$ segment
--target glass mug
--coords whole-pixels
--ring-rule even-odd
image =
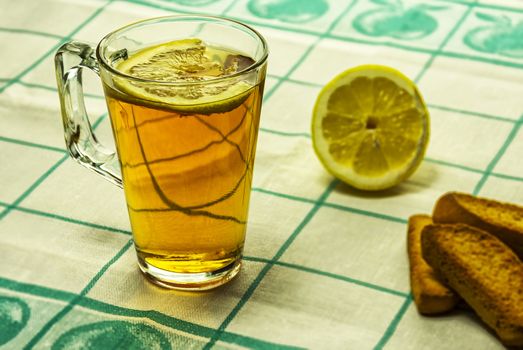
[[[139,268],[153,282],[164,287],[187,290],[202,290],[216,287],[230,280],[239,272],[245,236],[254,160],[268,53],[267,45],[263,37],[253,29],[236,21],[211,16],[170,16],[140,21],[117,30],[104,37],[96,48],[88,44],[74,41],[64,44],[54,56],[67,150],[72,158],[124,189]],[[117,154],[104,148],[93,133],[85,110],[82,86],[82,71],[86,67],[101,77],[113,132]]]

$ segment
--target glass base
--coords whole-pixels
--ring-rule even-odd
[[[138,264],[143,274],[153,283],[162,287],[172,289],[188,291],[201,291],[215,288],[226,283],[235,277],[241,269],[241,258],[239,258],[228,265],[216,271],[200,273],[178,273],[158,268],[149,264],[138,256]]]

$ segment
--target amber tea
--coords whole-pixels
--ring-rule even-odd
[[[262,93],[260,84],[248,87],[242,82],[231,81],[224,85],[208,87],[193,85],[193,89],[165,87],[153,90],[143,86],[105,87],[108,105],[121,168],[126,198],[136,247],[142,268],[154,268],[176,273],[202,273],[218,270],[236,263],[243,248]],[[132,75],[161,78],[163,74],[156,71],[158,65],[169,59],[175,69],[179,79],[197,82],[209,77],[232,74],[253,62],[251,58],[226,50],[207,46],[198,40],[186,40],[167,44],[157,53],[147,58],[146,64],[137,63],[128,71]],[[241,92],[227,95],[227,89]],[[134,55],[147,55],[147,49]],[[205,103],[194,103],[204,99]],[[146,100],[153,95],[152,101]]]

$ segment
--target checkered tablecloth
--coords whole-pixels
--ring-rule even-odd
[[[459,311],[440,317],[419,316],[411,299],[406,250],[406,220],[413,213],[430,213],[435,200],[446,191],[456,190],[523,204],[523,2],[516,0],[447,1],[379,0],[112,0],[105,1],[71,0],[0,0],[0,349],[56,349],[87,346],[158,349],[297,349],[499,349],[504,348],[471,311]],[[72,161],[65,152],[53,64],[54,51],[68,39],[97,42],[107,33],[137,19],[176,14],[199,13],[227,16],[252,25],[266,37],[270,46],[269,70],[261,122],[243,270],[238,278],[220,289],[203,293],[184,293],[160,289],[145,280],[138,269],[122,190]],[[315,157],[310,138],[311,111],[320,88],[334,76],[357,64],[380,63],[399,69],[417,83],[431,111],[431,142],[421,167],[408,181],[393,189],[375,194],[356,191],[329,176]],[[86,102],[93,126],[102,142],[111,145],[111,133],[99,79],[86,73]]]

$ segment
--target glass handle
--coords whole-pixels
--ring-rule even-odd
[[[100,174],[105,178],[118,186],[122,187],[122,179],[120,167],[116,153],[106,148],[98,142],[90,124],[85,107],[82,80],[83,68],[87,68],[100,75],[98,63],[96,59],[94,46],[76,41],[71,41],[60,47],[55,56],[55,64],[56,74],[66,146],[70,156],[84,166]]]

